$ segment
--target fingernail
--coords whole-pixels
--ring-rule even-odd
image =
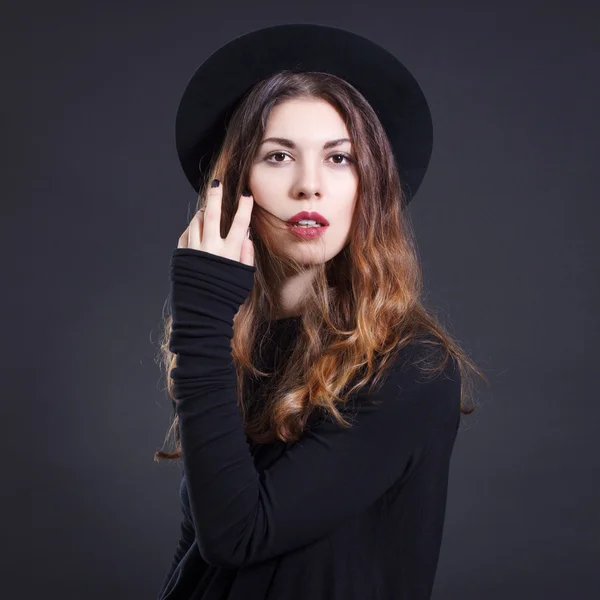
[[[213,179],[213,180],[211,184],[211,188],[215,188],[218,187],[220,183],[219,179]]]
[[[251,196],[251,192],[246,188],[242,193],[243,196],[247,197]]]

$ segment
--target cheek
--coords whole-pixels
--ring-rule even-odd
[[[346,240],[350,232],[352,224],[352,217],[349,211],[347,212],[339,213],[334,218],[336,219],[331,228],[331,235],[330,239],[332,244],[335,246],[341,242]]]
[[[356,210],[357,202],[355,197],[346,207],[343,213],[343,218],[346,223],[349,228],[354,218],[354,214]]]
[[[260,169],[258,169],[249,177],[249,182],[250,188],[256,200],[266,203],[270,203],[276,199],[281,197],[280,186],[278,183],[277,178],[270,176]]]

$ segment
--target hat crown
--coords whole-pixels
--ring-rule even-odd
[[[187,84],[178,107],[175,126],[176,147],[181,166],[188,180],[196,192],[224,138],[228,117],[251,88],[277,71],[307,72],[314,71],[331,73],[345,80],[359,91],[374,109],[389,139],[408,203],[416,195],[429,165],[433,144],[433,127],[430,109],[424,94],[415,78],[396,56],[371,40],[346,29],[321,24],[291,23],[261,28],[234,38],[209,55],[199,66]]]

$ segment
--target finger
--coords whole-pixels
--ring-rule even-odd
[[[188,241],[188,245],[187,247],[195,249],[201,249],[203,212],[199,210],[194,216],[189,226]]]
[[[247,197],[242,195],[239,200],[237,209],[229,232],[226,239],[226,244],[229,249],[241,248],[242,244],[246,238],[246,233],[250,225],[251,216],[253,207],[253,199],[251,195]]]
[[[203,206],[203,210],[199,211],[199,219],[198,217],[199,223],[199,227],[200,243],[202,243],[204,226],[204,208]]]
[[[200,244],[203,238],[204,220],[204,212],[206,203],[205,199],[200,198],[200,195],[198,198],[199,203],[198,218],[199,224],[199,228]]]
[[[187,248],[188,246],[188,234],[189,226],[182,234],[179,238],[177,248]]]
[[[241,251],[240,260],[241,263],[251,266],[255,266],[254,251],[254,245],[251,239],[247,238],[244,238]]]
[[[205,209],[203,217],[203,226],[202,245],[211,248],[217,248],[222,239],[220,232],[222,194],[223,184],[220,181],[218,187],[209,187],[207,191],[206,198]]]

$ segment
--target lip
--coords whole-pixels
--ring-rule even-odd
[[[290,232],[299,237],[305,240],[311,240],[319,237],[324,234],[325,230],[330,226],[326,225],[322,225],[319,227],[307,227],[303,228],[296,226],[291,223],[286,223],[287,228]]]
[[[314,220],[321,225],[328,226],[329,224],[328,220],[317,212],[301,211],[288,219],[287,223],[296,223],[301,220],[305,220],[307,219]]]

